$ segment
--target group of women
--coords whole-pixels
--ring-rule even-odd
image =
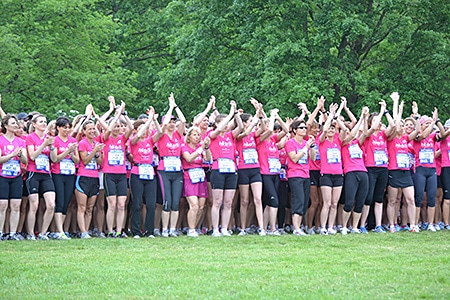
[[[197,237],[205,225],[213,237],[228,236],[235,232],[239,235],[248,235],[252,224],[260,235],[279,235],[292,228],[292,233],[301,236],[309,234],[368,233],[368,217],[372,207],[374,218],[374,231],[380,233],[406,230],[419,233],[419,221],[427,231],[449,229],[450,191],[450,122],[440,123],[436,108],[431,117],[418,115],[417,104],[413,103],[412,116],[402,120],[403,106],[396,92],[391,95],[394,104],[392,113],[386,109],[386,102],[380,101],[380,112],[371,113],[365,106],[357,119],[353,114],[342,97],[340,105],[334,103],[325,108],[325,98],[319,98],[315,109],[310,113],[305,104],[299,104],[301,116],[282,121],[276,108],[266,114],[261,103],[254,99],[249,100],[255,109],[254,115],[238,110],[235,102],[231,100],[229,114],[219,114],[212,96],[204,111],[196,116],[190,127],[171,93],[169,100],[169,109],[158,123],[158,115],[152,107],[135,121],[130,121],[123,102],[117,106],[114,97],[109,96],[110,109],[100,117],[89,104],[84,113],[73,120],[63,116],[48,124],[45,116],[38,113],[13,115],[2,112],[2,133],[0,140],[0,226],[4,238],[13,240],[30,239],[71,239],[66,232],[70,204],[74,209],[80,238],[101,237],[127,237],[127,228],[135,238],[160,236],[177,237],[183,219],[187,220],[187,236]],[[185,198],[189,208],[187,212],[179,209]],[[344,111],[349,120],[343,119]],[[387,127],[382,123],[385,116]]]

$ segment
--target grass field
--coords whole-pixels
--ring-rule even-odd
[[[105,298],[124,299],[144,299],[148,298],[165,299],[375,299],[450,299],[450,231],[436,233],[422,232],[418,234],[404,233],[386,234],[319,236],[300,237],[291,235],[262,237],[256,236],[212,238],[208,236],[196,238],[183,237],[164,239],[101,239],[61,241],[5,241],[0,243],[1,299],[101,299]]]

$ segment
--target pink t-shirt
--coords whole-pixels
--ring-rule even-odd
[[[410,159],[408,154],[409,150],[408,145],[409,141],[408,139],[408,135],[404,135],[399,138],[395,136],[392,140],[387,142],[388,156],[389,160],[388,169],[391,170],[410,170]]]
[[[450,137],[446,139],[441,141],[440,144],[441,156],[440,154],[441,160],[441,167],[450,167]]]
[[[436,133],[431,133],[428,137],[420,141],[413,140],[413,145],[415,156],[415,166],[417,167],[436,168],[435,155],[435,147]]]
[[[259,168],[258,153],[256,148],[255,133],[253,130],[249,135],[245,137],[240,140],[236,140],[236,148],[238,152],[239,159],[238,164],[238,169]]]
[[[365,140],[363,146],[364,157],[365,167],[381,167],[388,168],[387,138],[384,131],[380,131],[371,135]]]
[[[273,134],[270,138],[265,140],[261,142],[260,137],[256,138],[258,157],[260,168],[260,173],[266,175],[270,175],[279,174],[281,170],[281,164],[279,155],[279,151],[277,146],[278,140],[277,134]]]
[[[287,178],[301,177],[302,178],[309,178],[309,169],[308,156],[309,148],[307,153],[301,157],[297,163],[293,162],[289,156],[289,152],[295,152],[297,155],[306,145],[306,140],[304,140],[300,143],[295,140],[295,138],[290,138],[292,139],[288,140],[284,148],[285,148],[287,155]]]
[[[364,154],[359,144],[358,140],[355,139],[348,144],[342,147],[342,158],[343,162],[344,174],[351,172],[359,171],[368,172],[364,164],[364,160],[363,158]]]
[[[194,183],[205,182],[206,178],[205,172],[202,167],[203,163],[202,154],[199,154],[194,160],[190,162],[186,161],[183,157],[181,159],[184,172],[183,176],[185,183],[189,182]],[[186,152],[190,154],[194,153],[201,145],[201,144],[196,145],[196,148],[191,148],[188,144],[183,144],[181,150],[182,154]]]
[[[219,170],[219,163],[223,173],[234,173],[236,170],[236,165],[235,160],[236,154],[235,139],[232,132],[225,132],[224,136],[218,135],[215,139],[211,139],[210,150],[212,154],[213,161],[212,170]]]
[[[335,134],[331,143],[326,137],[323,142],[319,144],[319,149],[321,160],[320,159],[321,165],[321,174],[343,175],[342,167],[341,148],[342,143],[341,142],[338,134]],[[325,132],[321,134],[326,134]],[[320,137],[317,138],[320,140]]]
[[[81,158],[81,153],[83,152],[87,153],[87,156],[91,154],[95,145],[99,143],[101,137],[97,137],[94,141],[94,146],[85,138],[84,138],[79,142],[78,146],[78,150],[80,154],[80,162],[77,174],[80,176],[98,178],[98,174],[99,166],[96,161],[95,157],[92,158],[90,162],[86,165],[84,163],[82,159]]]
[[[102,134],[102,139],[104,143],[102,167],[103,173],[108,174],[126,174],[126,146],[127,140],[123,134],[115,138],[111,135],[105,140]]]
[[[49,174],[50,172],[50,147],[46,146],[38,157],[34,161],[30,159],[30,156],[28,156],[28,161],[27,172],[33,172]],[[42,139],[34,132],[27,136],[26,141],[27,148],[30,145],[32,145],[35,151],[41,145],[43,144],[47,136],[45,133]]]
[[[130,141],[129,146],[130,153],[133,157],[133,165],[131,170],[131,174],[138,175],[142,179],[153,180],[154,176],[153,162],[154,158],[153,156],[154,152],[153,149],[155,145],[151,136],[142,140],[138,140],[134,146]]]
[[[168,134],[164,133],[159,140],[157,144],[159,153],[160,159],[158,167],[158,170],[163,170],[169,172],[176,172],[181,171],[181,158],[180,160],[181,152],[181,147],[183,143],[183,140],[181,136],[178,131],[174,131],[171,139]]]
[[[319,142],[320,142],[319,139],[315,139],[314,145],[314,149],[316,153],[316,157],[315,160],[312,160],[309,156],[309,164],[310,170],[319,171],[320,171],[320,159]]]
[[[57,163],[51,163],[51,172],[52,174],[75,175],[76,165],[68,154],[63,160]],[[58,136],[56,136],[53,145],[56,149],[58,155],[64,152],[68,149],[70,144],[78,143],[75,138],[69,136],[67,141],[65,142]]]
[[[17,147],[22,147],[23,151],[22,150],[22,155],[26,155],[26,145],[23,139],[16,137],[14,137],[12,141],[9,141],[4,135],[0,135],[0,143],[1,155],[4,156],[11,154]],[[2,177],[9,178],[13,178],[17,177],[21,175],[20,159],[17,155],[6,162],[0,165],[1,172],[0,175]]]

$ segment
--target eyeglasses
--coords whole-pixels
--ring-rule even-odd
[[[297,129],[307,129],[307,127],[305,126],[301,126],[297,127]]]

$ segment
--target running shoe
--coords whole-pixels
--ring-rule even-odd
[[[444,223],[441,221],[438,223],[438,227],[439,226],[442,231],[445,227]]]
[[[436,230],[433,224],[429,224],[427,227],[427,231],[436,232]]]
[[[436,231],[440,231],[441,229],[440,225],[438,224],[434,224],[434,226],[436,230]]]
[[[389,232],[391,233],[395,233],[397,231],[395,226],[393,225],[392,224],[389,228]]]
[[[217,230],[214,230],[212,234],[210,235],[213,237],[222,237],[222,233]]]
[[[444,228],[447,230],[450,230],[450,225],[448,224],[446,225],[445,226]]]
[[[169,233],[169,237],[178,237],[179,235],[177,231],[175,230],[170,230]]]
[[[284,235],[287,234],[284,229],[285,228],[279,228],[278,231],[280,235]]]
[[[114,232],[108,232],[106,236],[108,238],[116,238],[116,236]]]
[[[335,235],[337,232],[335,229],[331,228],[328,229],[328,234],[331,235]]]
[[[337,232],[340,232],[342,230],[343,226],[341,225],[336,225],[338,226],[334,226],[333,229],[334,230]]]
[[[258,234],[261,236],[266,236],[266,231],[265,230],[260,228],[259,230],[258,228]]]
[[[311,228],[307,230],[307,234],[312,235],[316,234],[313,226],[312,228]]]
[[[352,228],[350,232],[352,234],[361,234],[362,232],[360,229],[356,228]]]
[[[166,238],[169,237],[169,231],[167,230],[163,230],[161,234],[161,236]]]
[[[323,228],[320,230],[320,235],[328,235],[328,233],[327,229]]]
[[[82,232],[80,238],[83,239],[89,239],[92,237],[87,233],[89,232]]]
[[[148,238],[153,239],[156,237],[154,235],[150,234],[146,236]]]
[[[136,239],[140,239],[141,237],[141,236],[137,234],[138,235],[134,235],[133,238]]]
[[[303,229],[297,229],[299,230],[294,230],[293,233],[294,235],[301,236],[307,236],[307,235],[304,231]]]
[[[247,235],[247,232],[244,230],[240,229],[240,231],[238,235],[239,236],[243,236]]]
[[[38,233],[38,239],[41,240],[49,240],[48,236],[45,234],[40,233],[39,235]]]
[[[272,230],[274,231],[270,231],[271,235],[276,236],[280,236],[281,234],[279,230]],[[267,232],[268,234],[270,233],[268,232]]]
[[[411,228],[407,225],[402,225],[404,226],[401,226],[400,230],[401,232],[405,231],[409,231],[410,229]]]
[[[127,236],[126,232],[122,232],[120,235],[120,238],[128,238],[128,234]]]
[[[222,228],[222,236],[227,236],[227,237],[231,236],[231,234],[229,230],[223,230]]]
[[[161,236],[161,233],[159,228],[155,228],[153,234],[155,236],[159,236],[157,237]]]
[[[192,231],[191,233],[190,229],[187,233],[187,236],[190,237],[198,237],[199,235],[196,231]]]
[[[384,226],[376,226],[376,227],[373,231],[377,233],[386,233],[386,232],[383,227]]]
[[[71,238],[66,236],[64,232],[60,233],[56,233],[56,237],[55,238],[59,240],[71,240]]]
[[[24,237],[20,234],[16,232],[16,233],[13,234],[9,236],[9,240],[13,240],[20,241],[24,240]]]
[[[364,234],[368,234],[368,231],[366,227],[365,226],[361,226],[360,229],[360,233]]]
[[[26,238],[27,240],[31,240],[36,241],[36,236],[33,234],[28,234]]]
[[[340,233],[343,235],[347,235],[349,231],[347,227],[341,227],[340,229]]]
[[[418,233],[420,232],[419,227],[418,225],[414,225],[416,226],[411,226],[410,232],[414,233]]]
[[[396,232],[399,232],[401,228],[398,224],[395,224],[395,228]]]
[[[425,223],[422,223],[421,229],[424,230],[426,230],[428,227],[428,222],[423,222]]]

